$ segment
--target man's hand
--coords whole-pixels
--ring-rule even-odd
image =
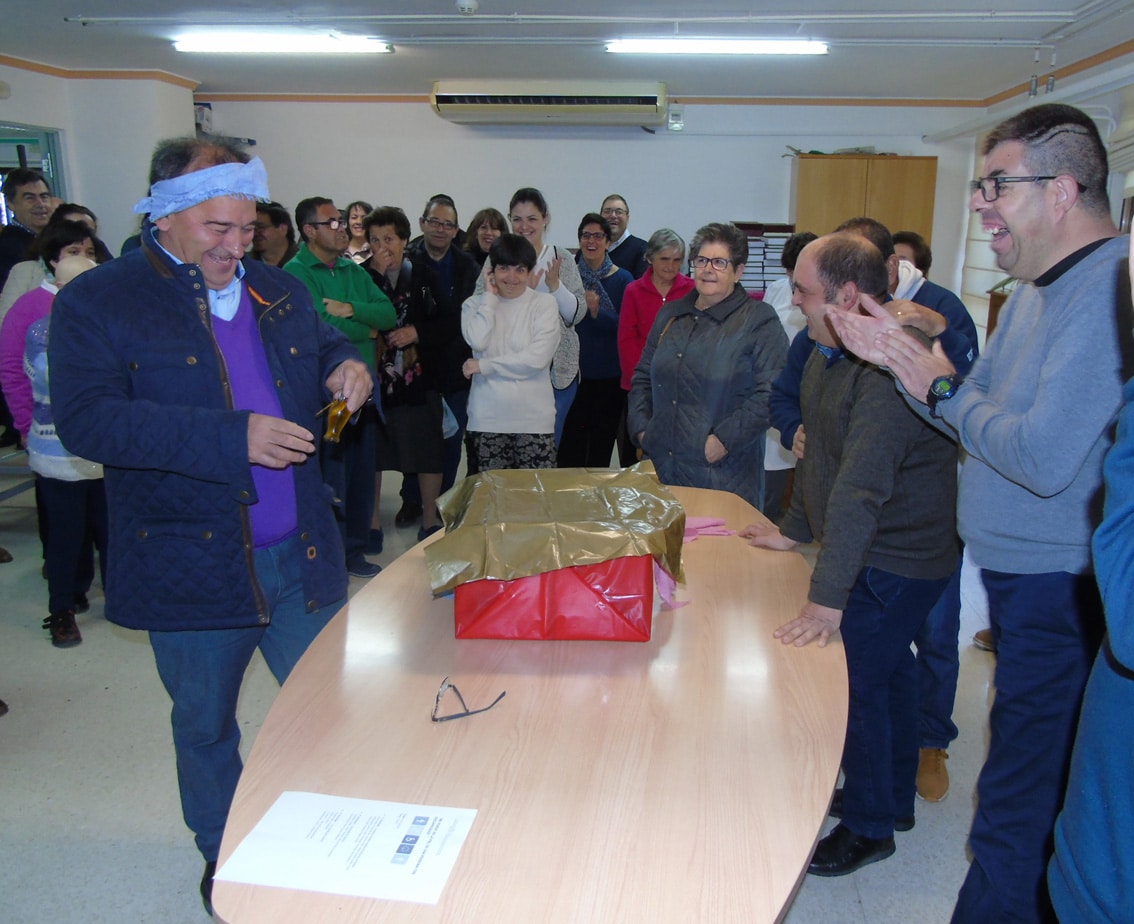
[[[931,309],[908,300],[894,300],[886,303],[883,307],[888,310],[902,326],[914,327],[931,339],[939,337],[946,329],[948,325],[947,319],[941,314]]]
[[[836,308],[828,308],[826,316],[834,331],[845,348],[855,355],[868,362],[878,365],[886,365],[885,355],[876,347],[879,338],[885,331],[900,331],[901,323],[888,311],[867,295],[862,295],[861,304],[870,314],[865,315]]]
[[[900,381],[910,396],[925,404],[930,386],[936,377],[954,374],[956,370],[938,341],[934,341],[930,350],[905,333],[886,333],[880,346],[890,370]]]
[[[774,637],[779,638],[783,644],[793,644],[797,647],[803,647],[818,637],[818,647],[825,647],[830,637],[840,628],[843,611],[819,605],[809,601],[802,609],[798,618],[774,630]]]
[[[722,459],[728,454],[728,450],[715,434],[710,434],[707,438],[705,444],[705,458],[708,463],[714,464]]]
[[[250,413],[248,425],[248,443],[249,461],[267,468],[280,469],[303,462],[315,450],[313,433],[288,420],[257,413]]]
[[[340,396],[346,399],[348,407],[352,414],[364,405],[373,391],[373,380],[367,366],[359,360],[345,360],[331,372],[324,384],[328,391],[335,396]]]
[[[470,358],[465,361],[462,366],[462,372],[465,378],[470,379],[474,375],[480,373],[480,365],[478,360],[474,358]]]
[[[397,349],[402,349],[418,342],[418,334],[415,325],[408,325],[385,333],[387,343]]]
[[[804,459],[805,443],[805,431],[804,426],[800,423],[793,437],[792,448],[793,455],[799,460]]]
[[[325,309],[329,315],[339,318],[348,319],[353,318],[353,304],[329,298],[324,298],[323,302]]]
[[[756,547],[782,551],[790,550],[798,544],[796,541],[784,536],[774,524],[757,522],[743,528],[738,535],[747,540],[749,545]]]

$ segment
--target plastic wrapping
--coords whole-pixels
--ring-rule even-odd
[[[432,589],[437,595],[465,583],[486,579],[507,581],[576,566],[600,564],[617,558],[649,556],[677,580],[683,581],[681,554],[685,523],[685,509],[657,479],[648,463],[617,471],[585,469],[495,470],[466,478],[438,500],[447,532],[424,550]]]

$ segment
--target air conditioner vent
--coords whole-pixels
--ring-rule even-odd
[[[666,97],[664,84],[610,84],[606,83],[529,81],[521,85],[486,82],[479,83],[442,81],[435,84],[432,99],[433,108],[443,118],[460,123],[502,123],[617,124],[640,125],[663,123],[666,116]]]

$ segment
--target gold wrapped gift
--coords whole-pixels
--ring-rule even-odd
[[[643,463],[618,471],[588,469],[494,470],[466,478],[439,499],[439,508],[446,527],[445,535],[424,549],[432,590],[437,595],[464,583],[484,579],[511,580],[580,565],[593,565],[621,557],[649,555],[678,581],[683,581],[681,553],[685,524],[685,509],[657,478],[650,463]]]

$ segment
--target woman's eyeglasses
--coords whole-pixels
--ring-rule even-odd
[[[724,271],[732,265],[731,259],[723,258],[711,258],[698,255],[692,259],[692,265],[696,268],[700,269],[710,265],[715,269],[719,271]]]

